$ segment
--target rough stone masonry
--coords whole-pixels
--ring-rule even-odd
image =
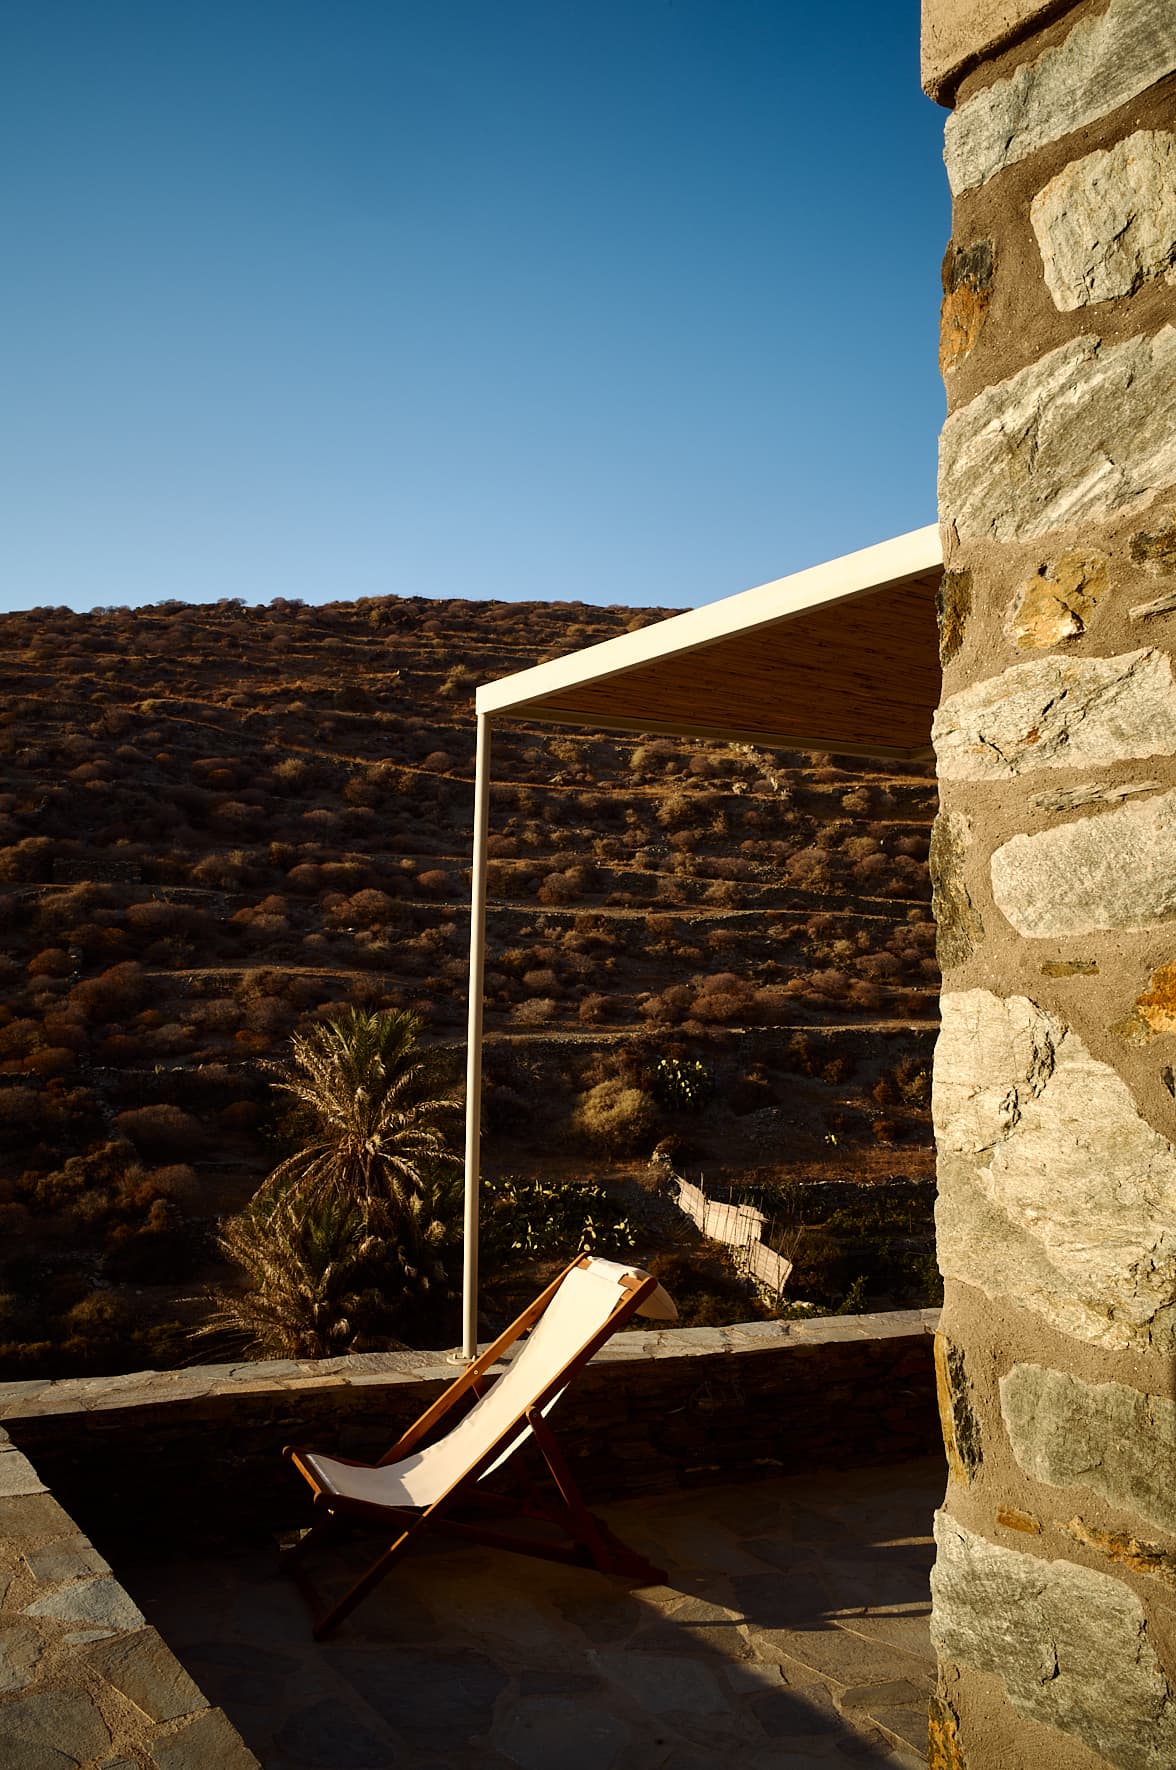
[[[1176,4],[1167,0],[923,0],[926,89],[949,108],[944,150],[954,214],[945,263],[941,361],[949,403],[940,446],[943,695],[934,726],[942,806],[931,859],[944,979],[933,1097],[939,1172],[938,1239],[946,1290],[936,1365],[950,1480],[938,1525],[933,1627],[940,1662],[929,1744],[939,1770],[1169,1770],[1176,1762],[1176,650]]]

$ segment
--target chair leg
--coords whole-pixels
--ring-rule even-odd
[[[566,1508],[568,1527],[575,1541],[583,1545],[600,1571],[625,1576],[646,1584],[666,1584],[666,1573],[620,1541],[608,1527],[587,1508],[563,1456],[542,1415],[536,1410],[529,1410],[527,1417],[538,1445]]]
[[[312,1632],[315,1640],[325,1639],[385,1577],[407,1548],[410,1542],[429,1520],[431,1512],[425,1512],[409,1526],[369,1567],[361,1577],[334,1606],[314,1619]]]
[[[335,1534],[342,1522],[336,1513],[321,1508],[314,1523],[300,1535],[297,1541],[281,1548],[279,1552],[279,1569],[293,1573],[308,1549]]]

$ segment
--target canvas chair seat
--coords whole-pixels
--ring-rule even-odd
[[[520,1552],[591,1563],[607,1571],[627,1571],[637,1578],[660,1578],[660,1572],[622,1546],[585,1507],[544,1422],[573,1375],[623,1323],[638,1313],[663,1321],[676,1319],[675,1306],[656,1280],[639,1268],[581,1255],[399,1440],[378,1464],[363,1464],[291,1446],[285,1453],[311,1485],[322,1520],[299,1545],[298,1554],[334,1520],[350,1516],[378,1523],[383,1515],[407,1527],[353,1591],[316,1624],[316,1636],[327,1633],[381,1577],[425,1522]],[[457,1521],[451,1514],[459,1504],[505,1505],[484,1483],[534,1435],[563,1501],[556,1511],[530,1503],[518,1509],[524,1518],[559,1524],[571,1539],[570,1549],[534,1536],[515,1537]],[[470,1410],[446,1434],[425,1445],[422,1441],[462,1397],[471,1391],[478,1397]],[[503,1373],[482,1392],[482,1379],[513,1345],[515,1351]]]

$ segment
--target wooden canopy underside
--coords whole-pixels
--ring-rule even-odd
[[[931,718],[941,692],[935,603],[942,571],[936,568],[874,590],[783,615],[766,623],[577,682],[533,698],[522,697],[509,708],[513,716],[559,723],[761,742],[783,746],[902,758],[929,754]]]

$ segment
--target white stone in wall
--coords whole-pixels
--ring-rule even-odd
[[[1078,1739],[1120,1770],[1169,1770],[1176,1761],[1176,1694],[1156,1653],[1140,1599],[1122,1580],[1061,1560],[1046,1560],[989,1542],[941,1511],[935,1518],[937,1557],[932,1574],[932,1635],[941,1658],[1000,1676],[1018,1713]]]
[[[1036,938],[1066,937],[1119,928],[1143,928],[1176,919],[1176,792],[1171,791],[1033,834],[1018,834],[996,850],[990,860],[990,875],[995,903],[1019,934]]]
[[[1021,161],[1044,145],[1118,108],[1176,69],[1176,10],[1168,0],[1112,0],[1104,12],[1080,19],[1061,42],[961,103],[946,122],[944,158],[953,195],[981,185],[1008,165]]]
[[[1170,270],[1176,262],[1176,135],[1159,131],[1138,131],[1108,150],[1098,150],[1070,164],[1038,193],[1031,206],[1031,220],[1042,256],[1045,278],[1056,307],[1062,311],[1130,295],[1146,281]]]
[[[1018,1465],[1036,1481],[1061,1489],[1078,1484],[1169,1533],[1176,1533],[1176,1403],[1118,1382],[1088,1383],[1068,1373],[1030,1363],[1020,1363],[1000,1379],[1001,1410],[1007,1434]]]
[[[1005,381],[988,388],[946,420],[940,438],[939,505],[944,522],[953,523],[961,539],[1025,540],[1071,525],[1089,525],[1146,503],[1157,490],[1176,483],[1176,329],[1168,325],[1155,334],[1104,347],[1095,336],[1083,336],[1054,350]]]
[[[1002,998],[984,989],[945,994],[935,1062],[933,1110],[938,1156],[937,1246],[943,1272],[997,1299],[1026,1308],[1074,1337],[1117,1350],[1176,1350],[1176,1149],[1140,1116],[1126,1084],[1110,1066],[1094,1058],[1075,1031],[1025,997]]]
[[[1151,648],[1104,658],[1047,657],[1013,666],[946,699],[933,718],[933,738],[942,779],[1003,780],[1040,769],[1096,766],[1118,760],[1176,753],[1176,688],[1168,655]]]

